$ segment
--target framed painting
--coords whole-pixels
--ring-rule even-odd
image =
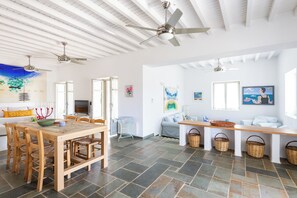
[[[194,100],[202,100],[202,92],[194,92]]]
[[[275,101],[274,88],[274,86],[250,86],[246,87],[242,87],[242,104],[245,105],[274,105]]]
[[[179,110],[178,109],[178,88],[172,87],[164,87],[164,112],[175,111]]]
[[[125,88],[125,96],[128,97],[133,97],[133,93],[134,89],[133,91],[133,85],[126,85]]]

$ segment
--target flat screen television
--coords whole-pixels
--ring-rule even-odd
[[[89,101],[87,100],[75,100],[75,113],[88,114],[89,110]]]

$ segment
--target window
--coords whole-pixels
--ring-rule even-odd
[[[296,75],[296,68],[290,71],[285,74],[285,115],[292,118],[297,119],[297,113],[296,106],[297,100],[296,93],[297,89],[296,84],[297,84]]]
[[[74,114],[74,105],[73,86],[73,82],[64,82],[62,83],[57,83],[56,86],[56,118],[60,118],[60,119],[64,118],[64,115],[69,115]]]
[[[213,94],[213,110],[238,110],[239,108],[239,83],[238,81],[235,81],[231,82],[214,82],[213,85],[212,96]]]

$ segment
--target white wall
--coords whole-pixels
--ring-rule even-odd
[[[242,105],[241,87],[246,86],[250,86],[275,85],[275,93],[278,93],[277,59],[275,58],[270,60],[264,60],[262,59],[257,62],[251,61],[244,63],[237,63],[234,65],[229,66],[232,67],[238,66],[239,70],[235,71],[218,72],[206,71],[195,69],[189,69],[185,71],[185,85],[184,83],[185,91],[185,104],[191,115],[204,115],[211,119],[228,119],[234,122],[238,122],[243,119],[252,119],[254,116],[261,115],[277,116],[278,112],[279,102],[278,97],[275,97],[275,105]],[[240,81],[240,107],[239,111],[232,111],[212,110],[212,83],[217,81]],[[201,91],[203,94],[203,100],[193,101],[193,91]]]
[[[297,129],[297,120],[286,116],[285,113],[285,81],[284,76],[285,78],[285,73],[290,71],[295,68],[297,68],[297,49],[291,49],[287,50],[284,50],[280,55],[278,61],[279,67],[278,71],[279,87],[279,99],[280,103],[279,110],[279,116],[282,120],[284,124],[291,128]]]
[[[164,92],[163,94],[164,87],[176,87],[179,89],[178,98],[179,107],[178,111],[182,111],[182,107],[184,103],[184,71],[181,67],[177,66],[167,66],[154,68],[146,66],[144,66],[143,71],[143,118],[144,122],[143,125],[143,135],[146,136],[154,133],[155,135],[161,133],[161,124],[162,118],[166,115],[175,113],[177,112],[170,112],[164,113]]]

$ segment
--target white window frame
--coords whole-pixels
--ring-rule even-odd
[[[285,83],[285,116],[295,119],[297,119],[297,85],[296,87],[297,81],[296,71],[297,69],[295,68],[289,71],[290,72],[285,73],[285,79],[284,77]],[[293,86],[295,89],[291,90],[288,90],[288,88],[286,86],[287,81],[286,83],[288,77],[295,78],[293,83],[295,83],[295,87]],[[295,97],[293,98],[295,101],[295,109],[291,109],[293,108],[291,106],[287,106],[288,101],[287,98],[290,97],[290,98]]]
[[[218,82],[213,82],[212,85],[211,89],[212,97],[212,110],[219,111],[239,111],[240,107],[240,81],[222,81]],[[228,109],[227,106],[227,84],[230,83],[238,83],[238,108],[234,109]],[[214,105],[214,96],[215,98],[214,89],[214,85],[217,84],[224,84],[225,90],[224,96],[225,98],[225,107],[223,108],[215,108]]]

